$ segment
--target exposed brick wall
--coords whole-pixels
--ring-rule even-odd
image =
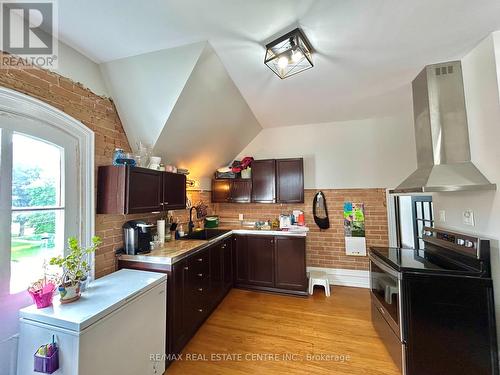
[[[345,251],[343,224],[343,205],[345,201],[365,203],[365,218],[367,246],[388,246],[388,236],[385,189],[356,189],[322,190],[326,196],[331,228],[321,231],[314,222],[312,211],[312,205],[314,194],[318,191],[306,189],[305,194],[305,204],[216,204],[215,209],[222,222],[237,222],[239,213],[244,213],[244,219],[249,221],[273,219],[282,213],[289,213],[294,209],[299,209],[305,212],[306,224],[310,229],[307,239],[307,266],[364,270],[368,269],[368,257],[346,256]]]
[[[58,74],[34,67],[25,68],[21,65],[13,66],[2,66],[0,70],[0,85],[23,93],[41,100],[63,111],[81,122],[95,132],[95,156],[96,168],[101,165],[109,165],[115,148],[121,148],[130,152],[130,147],[117,112],[112,100],[95,94],[84,86]],[[97,252],[95,260],[95,268],[96,276],[100,277],[116,270],[115,250],[123,246],[122,240],[121,227],[124,222],[133,219],[145,219],[155,220],[159,215],[96,215],[95,225],[96,235],[103,237],[103,244]],[[184,217],[184,210],[175,216]]]

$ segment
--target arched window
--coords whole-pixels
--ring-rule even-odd
[[[31,303],[25,291],[31,281],[35,281],[42,271],[43,260],[64,252],[68,236],[76,236],[84,246],[90,245],[94,227],[94,133],[78,121],[59,110],[43,102],[11,90],[0,87],[0,305],[8,307],[2,312],[4,323],[13,326],[14,332],[17,326],[17,309]]]
[[[75,178],[73,171],[69,171],[69,176],[65,170],[65,162],[69,156],[67,148],[60,144],[56,144],[21,133],[4,130],[2,136],[6,139],[8,154],[12,154],[12,164],[2,174],[11,179],[11,220],[10,231],[11,237],[10,256],[10,293],[16,293],[26,289],[26,287],[40,271],[40,265],[55,255],[64,255],[64,239],[68,233],[77,232],[73,224],[65,214],[65,207],[75,205],[75,196],[71,194],[66,194],[66,180],[70,180]],[[59,137],[65,137],[62,133]]]

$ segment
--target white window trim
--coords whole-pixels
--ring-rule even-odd
[[[94,132],[77,120],[58,109],[42,101],[10,89],[0,87],[0,116],[10,116],[27,118],[42,122],[68,134],[76,139],[78,144],[77,161],[78,170],[77,177],[77,186],[80,190],[78,195],[79,203],[78,213],[80,226],[78,236],[81,241],[83,246],[90,246],[92,237],[95,229],[94,178],[95,171],[94,166]],[[92,255],[91,264],[91,279],[94,279],[95,272],[94,265],[94,258]],[[0,254],[0,260],[3,260],[2,254]]]

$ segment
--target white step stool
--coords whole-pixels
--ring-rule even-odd
[[[315,285],[323,286],[325,290],[326,297],[330,297],[330,286],[328,278],[326,272],[318,271],[310,271],[309,274],[309,294],[311,295],[313,294],[313,290]]]

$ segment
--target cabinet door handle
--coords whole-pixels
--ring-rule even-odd
[[[198,288],[198,291],[201,292],[203,291],[203,288]]]
[[[198,258],[197,261],[199,262],[203,262],[203,258]]]
[[[274,240],[270,240],[270,243],[273,244],[274,242]]]
[[[198,273],[197,276],[201,277],[204,275],[202,273]]]
[[[159,204],[162,206],[165,204],[163,202]]]
[[[169,202],[165,202],[162,204],[167,205],[169,204]]]
[[[226,246],[228,245],[224,244],[223,243],[222,248],[226,248]]]
[[[185,265],[184,270],[189,270],[189,268],[190,267],[186,266]]]
[[[200,308],[196,310],[199,312],[202,313],[203,311],[204,310]]]

